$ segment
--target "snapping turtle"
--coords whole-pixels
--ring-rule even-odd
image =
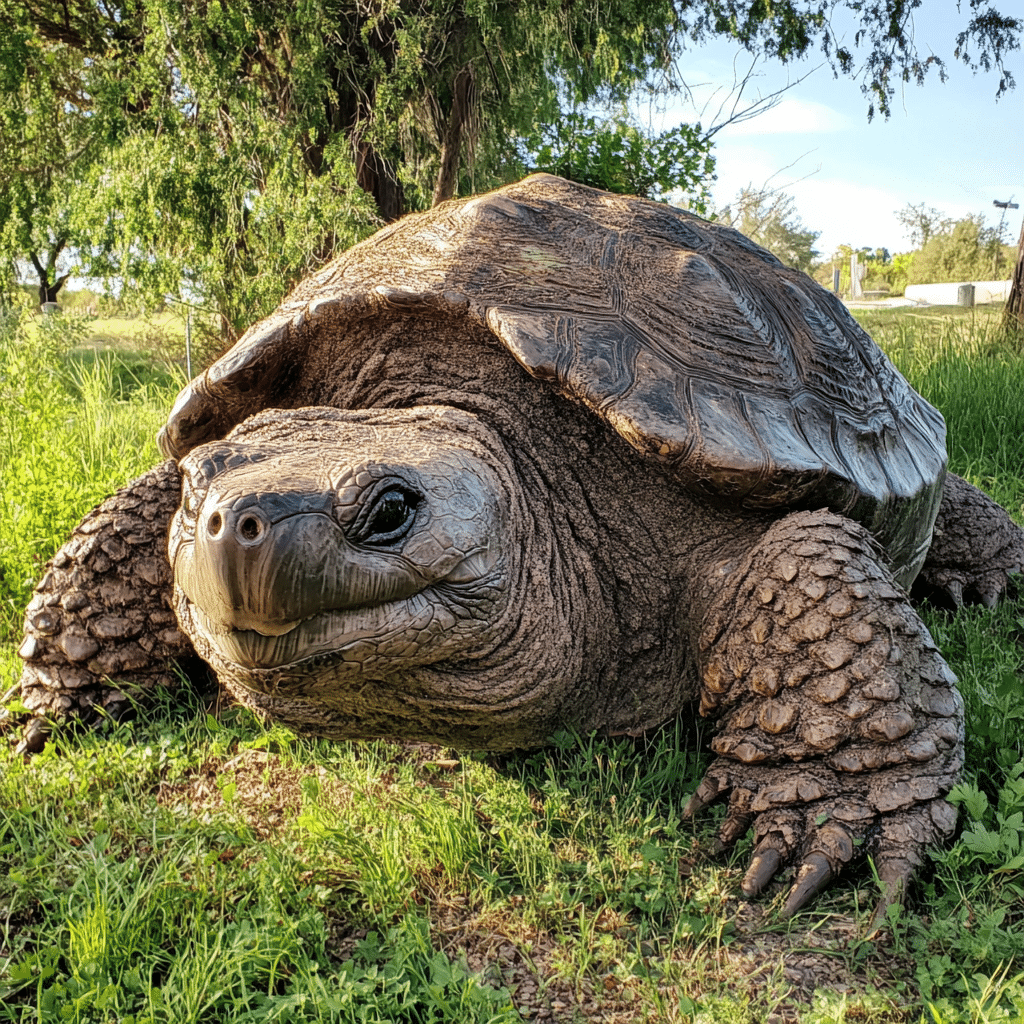
[[[694,701],[718,720],[714,760],[689,805],[691,812],[720,797],[730,802],[720,837],[727,844],[754,827],[756,848],[742,888],[756,894],[786,864],[799,867],[785,912],[797,910],[862,846],[894,893],[918,864],[922,845],[951,833],[956,815],[943,798],[962,768],[963,711],[954,678],[906,597],[916,576],[960,602],[965,593],[992,603],[1024,561],[1022,533],[988,497],[945,471],[944,424],[830,294],[733,230],[656,203],[613,196],[542,174],[479,198],[449,204],[390,226],[303,282],[281,307],[182,392],[159,441],[169,460],[89,514],[53,560],[27,611],[22,699],[38,712],[81,713],[96,704],[117,712],[129,687],[169,681],[168,661],[199,655],[236,699],[298,728],[345,739],[389,735],[501,750],[541,743],[561,726],[634,733],[662,722]]]

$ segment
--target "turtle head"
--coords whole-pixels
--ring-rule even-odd
[[[183,499],[171,525],[169,549],[179,618],[194,644],[226,681],[259,691],[304,664],[331,662],[331,676],[379,677],[420,664],[472,656],[499,617],[507,591],[508,517],[503,486],[476,434],[474,417],[453,410],[422,409],[347,413],[324,408],[266,412],[245,422],[224,440],[198,446],[182,461]]]

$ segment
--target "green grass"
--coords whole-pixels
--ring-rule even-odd
[[[51,317],[29,326],[14,317],[0,333],[0,527],[0,636],[10,638],[20,627],[24,606],[43,565],[83,513],[159,459],[154,436],[181,381],[137,353],[122,355],[86,347],[86,324],[77,318]]]
[[[1019,597],[991,613],[973,607],[954,616],[924,608],[924,619],[958,676],[967,711],[967,777],[952,795],[961,808],[964,832],[954,848],[936,852],[934,873],[920,889],[914,914],[904,914],[898,934],[913,954],[918,991],[933,1001],[935,1020],[1024,1020],[1024,786],[1024,656],[1024,604]],[[967,311],[953,307],[909,312],[857,314],[907,378],[947,419],[950,468],[990,493],[1021,523],[1024,500],[1024,352],[1020,343],[1000,336],[1000,308]]]
[[[291,1021],[507,1022],[519,1020],[706,1022],[991,1022],[1024,1020],[1024,689],[1021,685],[1024,603],[1014,599],[996,611],[925,612],[931,630],[960,678],[968,711],[968,776],[954,794],[963,811],[963,832],[955,845],[935,852],[905,910],[893,912],[885,942],[863,939],[876,891],[868,866],[850,873],[794,922],[778,922],[784,883],[753,904],[738,893],[750,840],[725,860],[711,854],[714,820],[684,821],[681,811],[705,764],[692,726],[679,721],[640,741],[561,736],[553,747],[529,755],[488,758],[428,747],[315,742],[260,724],[240,709],[209,711],[195,694],[164,695],[134,721],[95,732],[65,732],[31,761],[0,752],[0,1021],[152,1022]],[[3,605],[0,689],[15,681],[20,612],[42,564],[89,505],[158,459],[151,438],[181,381],[121,344],[99,353],[74,331],[12,329],[0,341],[0,596]],[[1000,341],[983,317],[920,315],[864,314],[899,367],[950,420],[951,466],[997,495],[1019,519],[1024,493],[1024,357]],[[808,966],[832,985],[801,987],[797,972]]]
[[[985,490],[1019,518],[1024,495],[1024,404],[1020,387],[1024,365],[1022,346],[1011,344],[1000,336],[999,324],[1002,306],[965,310],[954,307],[940,307],[919,311],[859,312],[855,314],[914,387],[943,413],[947,421],[950,468]]]

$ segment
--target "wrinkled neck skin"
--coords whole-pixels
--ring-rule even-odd
[[[713,567],[737,557],[764,525],[709,510],[641,458],[600,419],[530,378],[485,331],[420,320],[390,327],[395,339],[347,337],[343,353],[323,341],[302,369],[307,378],[294,390],[310,405],[369,411],[354,418],[392,420],[391,410],[431,406],[487,458],[505,533],[488,575],[445,594],[461,623],[448,648],[442,635],[411,656],[407,635],[369,638],[358,657],[338,657],[324,651],[280,668],[247,668],[227,658],[178,586],[175,599],[182,624],[230,692],[247,704],[304,731],[342,738],[403,737],[495,750],[541,745],[562,727],[636,734],[676,714],[696,695],[689,641],[694,602]],[[439,629],[450,617],[430,614],[428,595],[422,613]]]

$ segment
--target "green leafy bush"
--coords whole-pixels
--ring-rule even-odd
[[[653,135],[622,114],[603,118],[572,112],[563,114],[557,122],[536,125],[522,140],[525,161],[530,170],[552,173],[583,184],[613,192],[659,199],[672,191],[686,194],[688,207],[699,213],[706,213],[715,162],[711,149],[711,138],[703,133],[700,124],[687,124]]]

